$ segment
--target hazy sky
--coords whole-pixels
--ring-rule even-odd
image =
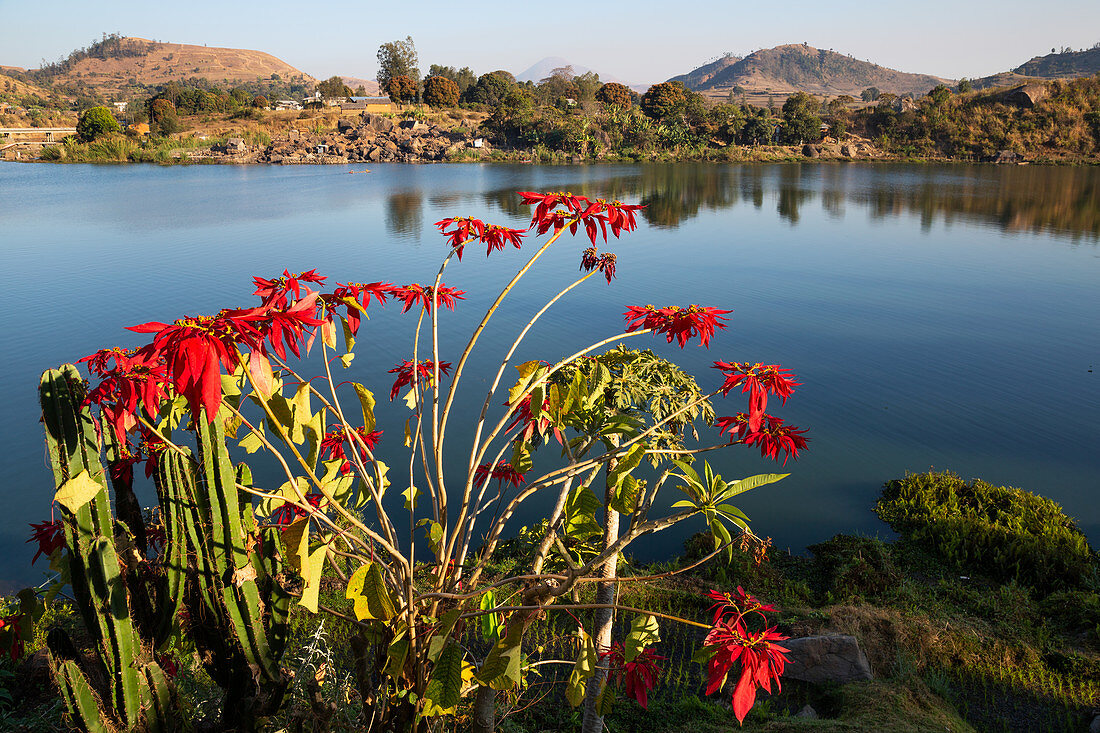
[[[30,67],[58,59],[108,32],[172,42],[265,50],[316,78],[337,74],[374,79],[377,47],[383,42],[413,36],[423,71],[432,63],[470,67],[479,74],[502,67],[517,74],[546,56],[557,56],[631,83],[652,83],[688,71],[727,52],[740,54],[785,43],[802,43],[833,50],[899,70],[953,78],[982,76],[1012,68],[1055,47],[1089,48],[1100,39],[1100,3],[1095,0],[1049,0],[1039,3],[1016,0],[930,0],[900,4],[843,0],[733,3],[711,0],[688,2],[581,3],[572,1],[509,3],[492,0],[395,2],[387,3],[335,0],[308,3],[273,0],[264,3],[192,1],[164,6],[148,0],[92,1],[55,0],[44,4],[23,0],[0,0],[0,64]]]

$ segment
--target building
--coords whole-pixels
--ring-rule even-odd
[[[355,111],[375,113],[390,113],[395,111],[392,101],[388,96],[376,96],[374,97],[354,97],[347,101],[341,104],[341,111]]]
[[[295,100],[276,100],[274,104],[274,110],[300,110],[303,108],[301,103]]]

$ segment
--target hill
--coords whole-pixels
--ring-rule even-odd
[[[638,91],[645,91],[649,85],[632,84],[610,75],[599,74],[593,69],[572,63],[561,57],[546,57],[514,76],[518,82],[530,81],[537,84],[543,79],[548,78],[554,69],[559,68],[571,67],[573,74],[577,76],[589,73],[597,73],[602,83],[609,83],[613,82],[622,84]]]
[[[742,60],[742,57],[729,54],[687,73],[673,77],[667,81],[679,81],[687,88],[696,90],[702,87],[727,68]]]
[[[376,80],[370,80],[357,77],[341,76],[343,83],[354,91],[360,86],[364,86],[367,96],[374,96],[380,93],[378,84]]]
[[[1087,76],[1100,72],[1100,45],[1087,50],[1053,53],[1043,56],[1035,57],[1013,70],[1017,74],[1033,77],[1056,78]]]
[[[905,73],[860,60],[835,52],[800,44],[789,44],[761,50],[728,65],[694,88],[711,96],[721,96],[740,86],[749,94],[788,94],[798,91],[830,96],[844,94],[858,96],[865,88],[876,87],[882,92],[924,94],[939,84],[952,84],[952,81],[929,75]],[[704,66],[680,77],[705,76]]]
[[[30,80],[66,86],[80,84],[95,88],[100,94],[113,94],[126,85],[155,85],[192,78],[204,78],[215,83],[235,84],[268,80],[283,81],[299,81],[313,85],[316,80],[294,67],[271,55],[260,51],[157,42],[135,37],[123,37],[111,35],[85,49],[77,49],[64,60],[25,72]]]
[[[0,101],[16,104],[26,97],[35,97],[46,100],[51,94],[48,90],[8,74],[7,71],[16,67],[0,67]]]

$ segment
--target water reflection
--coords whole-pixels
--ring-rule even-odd
[[[386,208],[386,227],[390,233],[398,236],[419,240],[423,223],[422,211],[423,205],[423,196],[419,190],[405,190],[388,196]]]
[[[780,219],[797,226],[809,208],[817,202],[826,216],[835,220],[861,211],[874,220],[916,215],[926,231],[938,220],[948,224],[960,220],[1013,232],[1048,232],[1094,241],[1100,238],[1100,171],[1094,168],[1068,168],[1036,166],[894,165],[881,164],[745,165],[672,164],[627,166],[592,166],[556,169],[552,190],[568,190],[582,195],[644,203],[643,218],[652,227],[673,228],[705,212],[731,208],[742,202],[760,210],[770,203]],[[482,201],[511,215],[524,216],[527,212],[509,187],[483,193]]]

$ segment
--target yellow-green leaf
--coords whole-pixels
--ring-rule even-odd
[[[339,357],[339,358],[342,365],[344,369],[349,368],[355,356],[354,353],[348,353]]]
[[[630,631],[624,641],[624,662],[632,662],[643,649],[659,641],[659,627],[655,616],[638,614],[633,620]]]
[[[449,710],[457,705],[461,698],[462,682],[462,664],[464,652],[461,646],[456,643],[451,643],[446,646],[433,666],[424,697],[440,710],[430,711],[436,714],[447,714]]]
[[[352,383],[352,386],[355,391],[360,402],[363,416],[363,425],[366,432],[373,432],[376,425],[376,421],[374,413],[374,408],[376,404],[376,400],[372,392],[364,386],[358,383]]]
[[[578,629],[578,635],[581,645],[575,664],[569,678],[566,690],[566,700],[575,708],[584,698],[586,690],[587,682],[593,676],[597,661],[597,652],[593,641],[590,635],[582,629]]]
[[[286,550],[286,560],[294,570],[303,575],[303,560],[308,557],[309,539],[309,517],[301,517],[290,524],[282,533],[282,537]]]
[[[91,477],[87,470],[83,470],[76,476],[63,483],[60,488],[56,491],[54,499],[70,512],[74,513],[94,498],[101,491],[105,489],[104,485],[98,482]]]
[[[323,545],[307,555],[304,561],[302,573],[304,584],[300,604],[312,613],[318,613],[318,597],[322,572],[328,547]]]

